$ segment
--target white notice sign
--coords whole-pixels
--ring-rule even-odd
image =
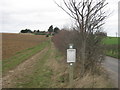
[[[76,60],[76,49],[67,49],[67,61],[68,63],[73,62],[77,61]]]

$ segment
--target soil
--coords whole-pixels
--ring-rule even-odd
[[[44,35],[28,35],[24,34],[26,35],[22,34],[16,34],[10,33],[12,34],[8,33],[2,33],[2,57],[3,61],[5,59],[7,59],[14,55],[18,52],[19,52],[28,48],[30,48],[39,44],[47,39]]]

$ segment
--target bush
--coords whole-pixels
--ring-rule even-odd
[[[67,46],[71,43],[73,43],[73,37],[71,37],[73,33],[72,32],[74,31],[61,30],[60,32],[53,37],[53,41],[55,45],[61,52],[65,54],[66,53],[66,49],[70,47]]]
[[[20,33],[31,33],[33,32],[29,29],[24,29],[26,30],[21,30]]]
[[[46,35],[46,37],[49,37],[49,35]]]
[[[101,36],[91,33],[85,33],[84,36],[85,34],[87,38],[85,48],[85,60],[84,63],[85,61],[84,65],[85,63],[84,67],[86,73],[86,71],[97,72],[95,71],[99,69],[96,68],[100,68],[98,67],[102,64],[101,63],[104,59],[104,47],[101,42],[102,38]],[[66,56],[66,49],[67,49],[69,44],[71,43],[74,44],[74,47],[77,51],[77,63],[76,67],[82,68],[81,67],[83,64],[82,57],[81,59],[82,52],[81,54],[82,50],[82,38],[83,40],[81,33],[76,30],[61,30],[60,32],[53,37],[53,41],[56,47]],[[78,71],[77,72],[78,74]]]

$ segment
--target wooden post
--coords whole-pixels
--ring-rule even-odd
[[[72,89],[73,85],[73,63],[70,63],[69,68],[69,80],[70,86]]]

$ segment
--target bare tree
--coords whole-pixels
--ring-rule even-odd
[[[82,71],[83,69],[82,73],[84,74],[85,65],[86,55],[86,47],[87,41],[90,37],[91,33],[92,34],[101,28],[104,23],[104,19],[105,20],[107,16],[104,10],[104,7],[109,3],[106,3],[106,0],[63,0],[63,2],[65,6],[66,7],[64,7],[60,5],[56,2],[55,3],[62,9],[72,18],[76,21],[77,24],[76,25],[77,29],[79,32],[81,36],[79,37],[83,38],[81,40],[82,47],[80,51],[81,55],[80,57],[82,60]]]

